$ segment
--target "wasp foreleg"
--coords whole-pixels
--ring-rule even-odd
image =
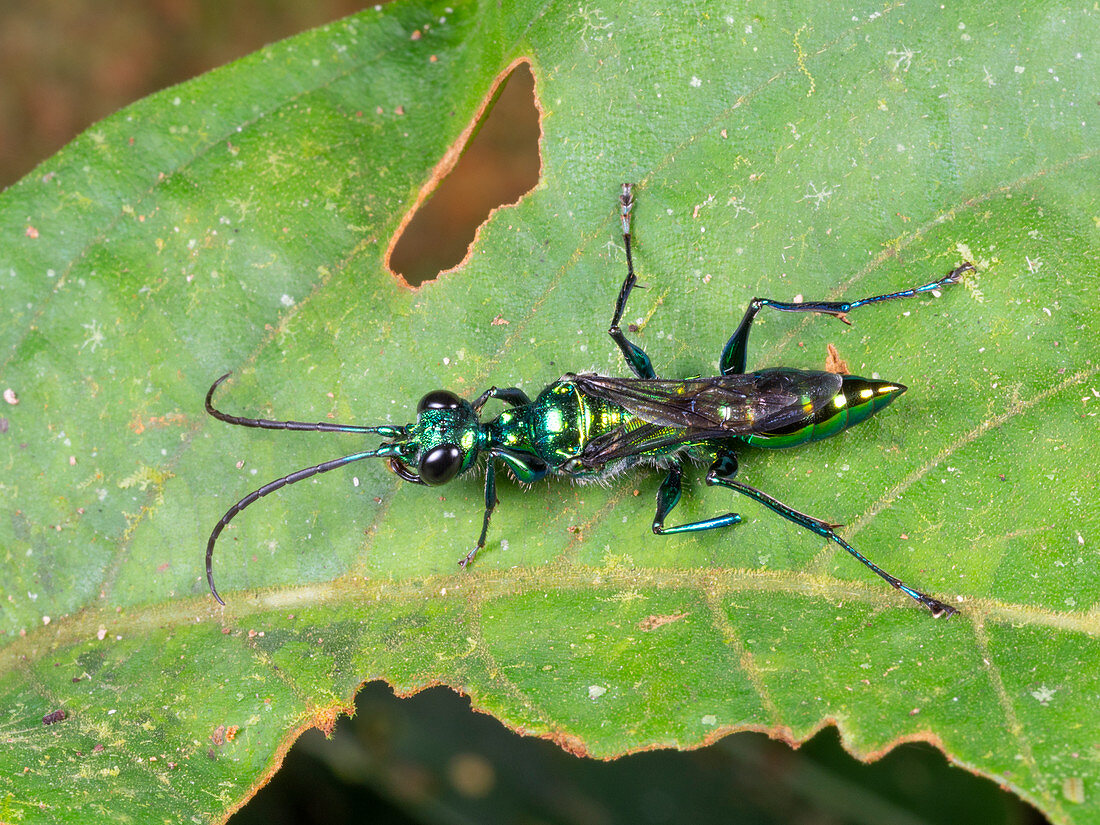
[[[457,563],[464,569],[471,563],[477,554],[485,545],[491,517],[497,503],[495,480],[494,463],[491,458],[487,463],[486,470],[485,495],[485,509],[482,527],[477,546]]]
[[[498,388],[494,386],[482,393],[471,405],[476,410],[480,410],[490,398],[498,399],[514,407],[518,407],[525,406],[531,403],[529,398],[524,391],[514,387],[506,388]]]

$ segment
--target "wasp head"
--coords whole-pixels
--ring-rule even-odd
[[[484,438],[478,413],[469,402],[446,390],[436,390],[425,395],[417,406],[417,422],[407,428],[407,437],[401,457],[390,457],[390,467],[397,475],[410,482],[434,486],[442,485],[468,469],[475,463]]]

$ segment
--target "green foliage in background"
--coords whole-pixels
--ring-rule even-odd
[[[1100,398],[1096,273],[1100,233],[1096,10],[1058,5],[735,6],[725,3],[518,4],[396,4],[302,35],[137,104],[98,124],[0,198],[0,540],[3,588],[0,603],[0,821],[220,820],[261,785],[299,731],[332,720],[366,679],[384,678],[403,692],[445,682],[513,728],[600,758],[656,747],[694,747],[746,728],[797,741],[834,721],[851,752],[872,756],[903,740],[931,740],[958,763],[1007,784],[1058,822],[1100,822],[1097,469],[1092,456]],[[614,202],[621,180],[637,182],[637,266],[646,285],[627,310],[662,376],[713,372],[721,348],[751,297],[857,298],[926,282],[969,258],[980,272],[941,296],[857,310],[850,329],[829,318],[761,317],[749,363],[820,367],[831,342],[856,374],[878,374],[912,389],[885,413],[843,437],[792,452],[742,455],[742,479],[809,513],[848,524],[842,534],[897,576],[959,607],[959,617],[938,623],[835,548],[747,501],[693,484],[677,514],[686,520],[739,509],[746,523],[727,531],[657,539],[648,531],[659,475],[645,472],[601,486],[503,484],[487,552],[464,574],[455,565],[478,535],[483,491],[474,477],[438,490],[404,485],[381,462],[357,465],[267,498],[235,521],[214,559],[227,609],[215,609],[201,564],[207,533],[231,502],[266,480],[363,446],[356,436],[270,433],[228,427],[204,416],[201,399],[214,377],[233,369],[218,403],[244,416],[407,424],[421,395],[440,386],[470,396],[493,384],[535,391],[567,371],[626,372],[604,331],[624,269]],[[543,182],[517,206],[496,212],[462,268],[412,292],[386,271],[385,252],[404,215],[504,70],[529,58],[543,115]],[[68,718],[46,727],[41,717],[60,708]]]

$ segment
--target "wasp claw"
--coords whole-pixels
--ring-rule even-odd
[[[932,614],[933,618],[948,618],[958,612],[958,610],[931,597],[926,597],[925,606],[929,608]]]

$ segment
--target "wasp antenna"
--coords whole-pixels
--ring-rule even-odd
[[[237,514],[259,499],[286,486],[338,468],[359,460],[375,457],[399,455],[400,445],[384,445],[378,449],[349,455],[299,470],[284,477],[269,483],[248,494],[228,509],[213,529],[208,540],[206,555],[206,565],[208,584],[212,594],[221,606],[225,604],[218,593],[214,583],[212,568],[212,561],[215,544],[224,529]]]
[[[273,420],[236,416],[220,411],[213,406],[212,400],[215,390],[233,373],[227,372],[216,380],[208,390],[205,400],[205,411],[210,415],[226,423],[241,426],[256,428],[301,431],[341,432],[345,433],[376,434],[391,438],[403,437],[408,433],[404,426],[366,426],[329,423]]]

